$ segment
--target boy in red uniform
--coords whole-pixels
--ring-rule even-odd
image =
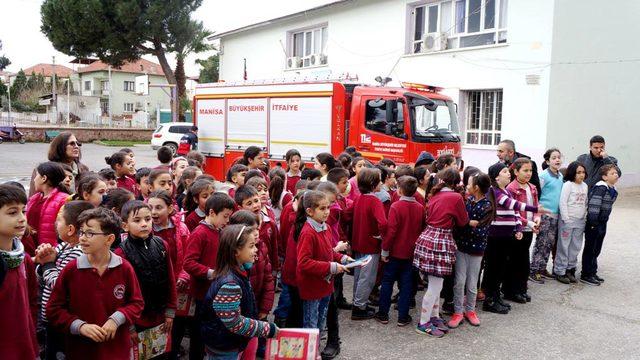
[[[353,228],[352,247],[356,259],[366,256],[371,254],[371,261],[364,266],[354,269],[354,275],[352,320],[362,320],[371,319],[374,315],[374,309],[368,306],[368,299],[375,284],[381,249],[382,236],[386,230],[387,222],[383,204],[374,194],[380,184],[380,174],[379,169],[363,168],[357,176],[358,189],[362,195],[355,199],[353,207],[344,211],[345,219],[353,219]]]
[[[234,202],[227,194],[218,192],[211,195],[207,200],[205,206],[206,217],[191,233],[185,254],[183,269],[191,276],[191,284],[192,294],[196,300],[196,314],[200,314],[200,309],[203,305],[203,300],[214,277],[214,272],[218,250],[220,232],[227,224],[235,206]],[[204,355],[204,346],[200,334],[200,319],[196,316],[190,325],[190,359],[202,359]]]
[[[0,353],[3,359],[17,360],[24,359],[35,359],[38,355],[38,348],[35,330],[35,316],[37,309],[35,298],[37,294],[37,285],[33,263],[29,255],[24,252],[24,247],[19,239],[25,232],[27,225],[24,209],[27,199],[25,192],[15,185],[3,184],[0,188],[0,320]]]
[[[130,328],[140,316],[144,307],[144,302],[133,267],[125,260],[110,251],[110,247],[120,230],[121,222],[119,218],[112,210],[98,208],[82,212],[78,220],[81,225],[79,232],[80,244],[84,254],[68,263],[59,276],[48,304],[47,315],[51,324],[67,334],[66,358],[71,360],[76,359],[86,359],[88,355],[93,360],[126,359],[130,357],[132,344],[131,338],[137,334],[131,332]]]
[[[388,323],[391,298],[394,282],[398,281],[400,292],[398,303],[398,326],[404,326],[410,324],[412,320],[408,313],[410,305],[410,298],[413,286],[412,275],[412,262],[416,240],[417,240],[425,226],[426,218],[425,208],[417,202],[413,196],[418,186],[417,180],[409,176],[403,176],[398,181],[401,198],[390,207],[387,230],[382,242],[382,261],[386,264],[383,268],[382,286],[380,292],[380,304],[378,312],[375,316],[376,320],[384,324]]]

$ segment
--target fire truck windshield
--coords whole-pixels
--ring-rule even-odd
[[[432,100],[437,106],[434,111],[429,110],[427,105],[417,105],[409,107],[413,137],[417,142],[434,142],[451,141],[455,142],[459,141],[458,132],[459,132],[457,118],[453,102],[440,100]]]

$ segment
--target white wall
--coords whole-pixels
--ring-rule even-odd
[[[554,0],[510,0],[508,14],[508,45],[478,49],[452,50],[434,54],[405,55],[407,23],[411,21],[406,5],[414,1],[400,0],[390,1],[364,0],[311,13],[306,16],[222,38],[221,79],[228,81],[241,80],[243,75],[243,58],[247,58],[247,73],[250,80],[323,74],[327,72],[357,74],[362,82],[372,83],[376,75],[389,75],[396,80],[417,82],[440,86],[459,103],[459,114],[464,122],[464,100],[460,91],[478,89],[503,89],[504,96],[502,137],[515,140],[519,150],[539,160],[546,144],[546,122],[548,97],[549,71],[544,65],[550,61]],[[304,70],[284,70],[285,56],[282,45],[286,46],[287,31],[323,23],[328,23],[328,66]],[[496,160],[494,147],[474,148],[466,146],[462,152],[466,162],[485,169]],[[540,76],[540,85],[526,85],[525,76],[532,74]]]
[[[638,17],[640,13],[640,1],[627,1],[618,3],[589,0],[563,0],[556,2],[551,72],[552,78],[550,89],[548,145],[558,145],[564,153],[566,163],[574,160],[579,154],[588,152],[589,138],[596,133],[605,137],[607,152],[618,159],[624,176],[620,179],[620,186],[640,186],[640,144],[637,140],[640,128],[636,98],[640,92],[640,82],[638,78],[640,71],[640,49],[637,45],[637,37],[640,32]]]

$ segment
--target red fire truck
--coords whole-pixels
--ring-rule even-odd
[[[329,152],[336,156],[349,146],[353,146],[367,158],[374,161],[387,157],[398,163],[414,163],[421,151],[428,151],[435,157],[448,152],[460,159],[461,149],[455,105],[450,98],[440,93],[440,88],[419,84],[403,83],[402,87],[369,86],[348,82],[326,82],[243,84],[236,85],[221,83],[199,85],[194,96],[194,120],[198,125],[199,149],[207,157],[206,170],[219,179],[223,178],[227,170],[242,154],[247,147],[253,145],[263,148],[270,162],[283,162],[285,154],[291,147],[299,150],[305,162],[313,161],[314,156],[321,152]]]

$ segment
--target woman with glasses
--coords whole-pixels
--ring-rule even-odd
[[[48,153],[48,160],[54,162],[65,164],[71,167],[73,176],[73,179],[69,190],[74,193],[75,189],[75,181],[77,181],[82,173],[89,171],[88,167],[80,162],[81,156],[81,148],[82,144],[78,141],[74,134],[70,132],[62,132],[51,141]],[[34,179],[36,175],[35,168],[31,178],[29,190],[29,196],[33,195],[34,191]]]

